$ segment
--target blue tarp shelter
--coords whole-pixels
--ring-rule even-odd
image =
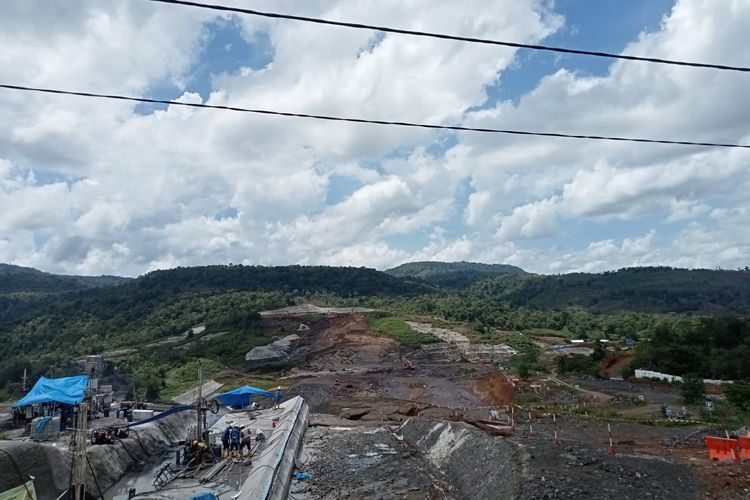
[[[252,395],[259,395],[269,398],[273,398],[273,393],[269,391],[246,385],[219,395],[216,399],[226,405],[236,407],[248,406],[250,403]]]
[[[13,406],[18,407],[44,403],[61,403],[74,405],[79,403],[83,400],[88,383],[89,375],[77,376],[53,379],[41,377],[27,395],[16,402]]]

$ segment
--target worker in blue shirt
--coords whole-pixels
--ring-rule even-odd
[[[227,427],[224,430],[221,436],[222,446],[223,447],[222,451],[225,453],[227,458],[231,457],[230,456],[230,433],[233,422],[229,422]]]
[[[278,409],[280,405],[282,398],[283,395],[281,386],[278,386],[275,391],[273,395],[274,403],[273,409]]]
[[[231,426],[229,435],[230,441],[230,450],[231,456],[228,458],[238,458],[240,457],[239,453],[241,436],[241,432],[239,426]]]

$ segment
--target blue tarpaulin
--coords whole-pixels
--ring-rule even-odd
[[[218,498],[217,497],[214,493],[210,492],[200,492],[191,496],[191,500],[215,500]]]
[[[77,376],[53,379],[41,377],[27,395],[23,398],[17,401],[13,406],[18,407],[42,403],[54,403],[77,404],[82,401],[88,382],[89,375]]]
[[[273,393],[269,391],[245,385],[241,387],[224,393],[216,397],[216,399],[229,406],[237,407],[248,406],[250,403],[252,395],[260,395],[269,398],[273,398]]]

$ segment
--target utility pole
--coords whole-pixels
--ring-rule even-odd
[[[72,492],[74,500],[85,500],[85,475],[87,455],[86,449],[88,441],[86,433],[88,404],[81,401],[78,411],[74,441],[72,471]]]
[[[27,390],[27,370],[25,367],[22,379],[22,392],[24,392],[24,394]]]
[[[197,416],[198,421],[197,424],[197,439],[202,441],[203,431],[203,415],[202,386],[203,382],[202,373],[202,359],[198,359],[198,390],[196,402]]]

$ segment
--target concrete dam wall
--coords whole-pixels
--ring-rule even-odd
[[[131,429],[129,438],[116,441],[114,445],[91,445],[88,449],[88,457],[92,469],[87,468],[86,485],[87,492],[92,496],[99,497],[99,487],[104,492],[103,496],[107,497],[106,491],[115,483],[137,462],[144,461],[152,455],[161,451],[173,443],[184,439],[186,430],[195,419],[195,411],[185,411],[170,415],[161,420],[138,426]],[[53,443],[41,443],[29,441],[0,441],[0,448],[13,457],[13,462],[6,453],[0,452],[0,492],[21,485],[33,475],[35,487],[39,500],[55,500],[68,489],[70,484],[72,455],[68,449],[68,439]]]

